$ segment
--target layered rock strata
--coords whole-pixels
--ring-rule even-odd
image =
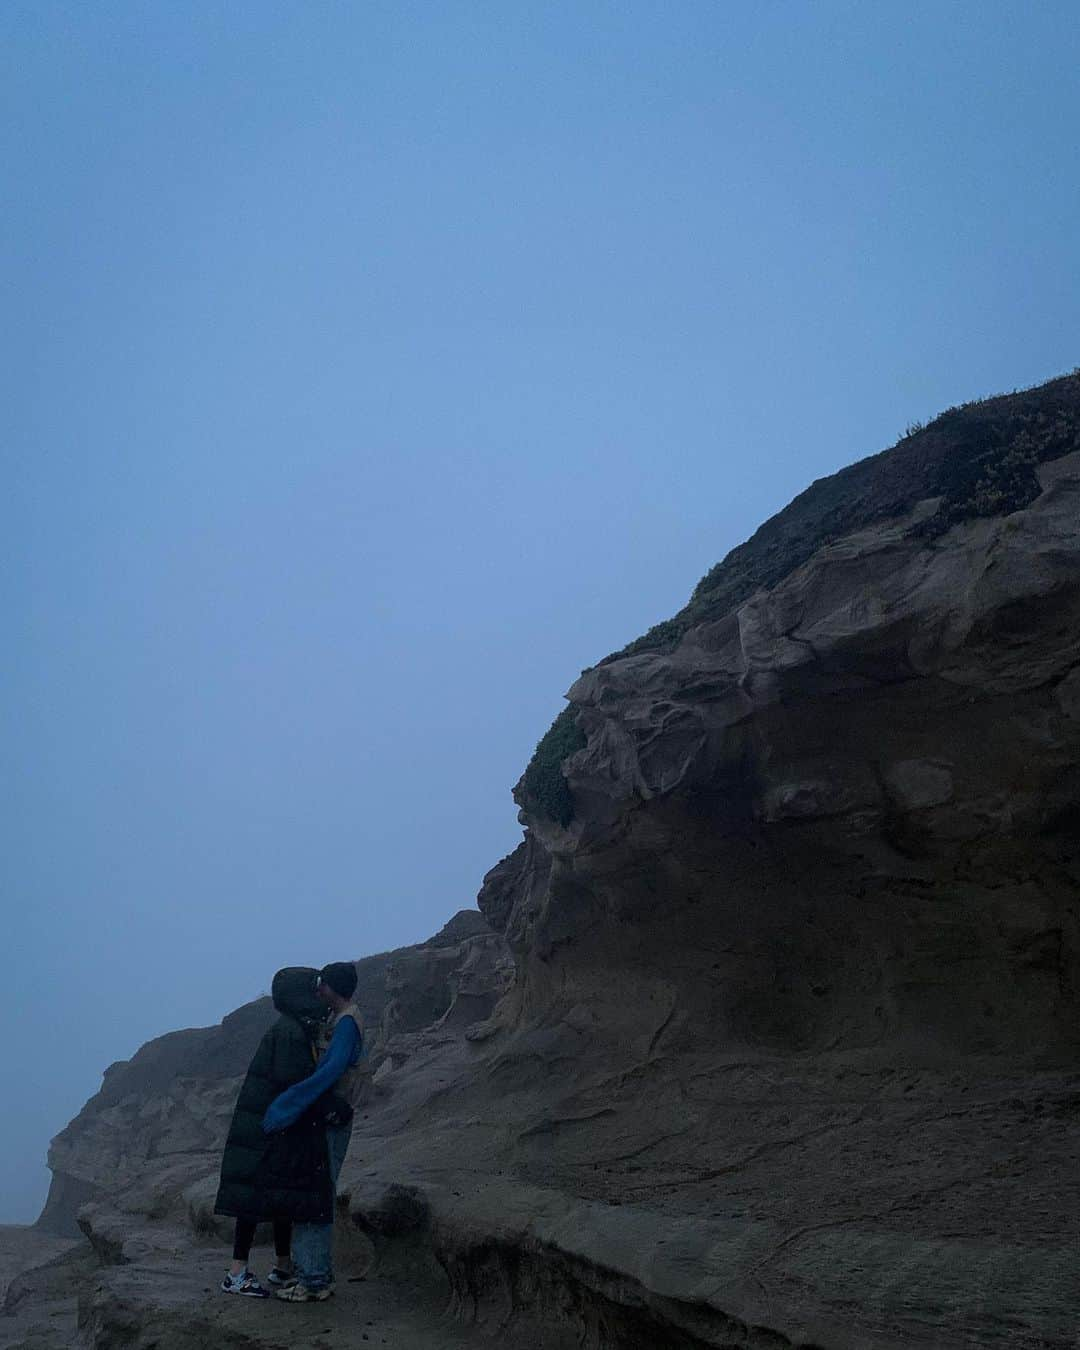
[[[519,960],[521,1006],[554,1009],[581,998],[606,1004],[614,988],[637,990],[640,1031],[652,1051],[719,1044],[784,1054],[901,1049],[911,1062],[936,1064],[968,1055],[1006,1055],[1035,1062],[1068,1062],[1077,1050],[1077,829],[1080,794],[1080,451],[1040,466],[1041,494],[1029,507],[1005,517],[969,521],[928,542],[917,529],[936,503],[826,545],[770,591],[755,594],[728,616],[690,629],[672,652],[632,655],[588,671],[569,692],[588,743],[562,766],[577,809],[567,828],[532,813],[526,843],[490,877],[479,903],[504,928]],[[598,1019],[598,1027],[626,1028],[626,1007]],[[666,1009],[662,1028],[642,1008],[649,1002]]]
[[[682,614],[583,675],[570,691],[568,710],[518,788],[526,838],[486,879],[478,903],[497,935],[465,926],[387,965],[372,1094],[358,1117],[342,1180],[339,1226],[354,1277],[417,1279],[457,1323],[523,1346],[872,1350],[906,1347],[1075,1350],[1080,1188],[1080,383],[1078,378],[951,412],[891,450],[814,486],[707,576]],[[108,1129],[129,1142],[108,1175],[139,1176],[122,1217],[100,1201],[81,1216],[104,1259],[122,1262],[84,1302],[83,1333],[89,1345],[149,1344],[146,1284],[165,1243],[152,1194],[212,1240],[198,1190],[160,1156],[131,1147],[147,1105],[177,1137],[190,1128],[168,1090],[138,1088]],[[72,1138],[53,1157],[71,1183],[100,1184]],[[191,1289],[161,1318],[190,1329],[206,1316]],[[359,1323],[335,1325],[335,1344],[361,1337]],[[197,1150],[208,1176],[217,1166],[208,1146]]]
[[[956,500],[896,490],[906,509],[835,536],[837,487],[822,488],[823,517],[800,505],[801,534],[763,529],[757,558],[787,547],[793,566],[722,613],[714,596],[738,594],[739,576],[717,572],[677,626],[587,671],[568,694],[581,745],[560,764],[572,810],[549,810],[519,784],[527,838],[486,880],[479,906],[507,936],[519,965],[496,1069],[512,1100],[545,1104],[501,1158],[524,1181],[618,1209],[618,1239],[593,1250],[656,1296],[676,1286],[700,1323],[706,1304],[717,1314],[708,1344],[741,1343],[724,1321],[767,1327],[785,1343],[1069,1346],[1074,1335],[1070,1275],[1080,1197],[1080,719],[1080,451],[1076,377],[1050,388],[1048,454],[1024,460],[1035,481],[1019,508],[996,515],[988,489],[965,516]],[[995,442],[999,463],[1023,457],[1015,447]],[[1007,426],[1016,406],[1001,399],[997,414]]]

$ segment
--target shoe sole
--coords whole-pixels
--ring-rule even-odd
[[[278,1290],[274,1296],[281,1301],[301,1303],[324,1301],[332,1296],[333,1291],[329,1289],[314,1291],[305,1291],[300,1295],[296,1295],[290,1290]]]

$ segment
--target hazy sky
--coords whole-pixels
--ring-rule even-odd
[[[1077,127],[1080,12],[1075,3],[705,0],[143,3],[7,0],[0,8],[3,510],[3,1019],[9,1030],[0,1135],[0,1221],[32,1219],[44,1195],[46,1142],[97,1088],[103,1068],[161,1031],[211,1021],[267,988],[272,971],[422,940],[474,897],[483,874],[520,839],[511,788],[579,670],[678,609],[705,570],[813,479],[894,442],[907,423],[969,398],[1036,382],[1080,363]]]

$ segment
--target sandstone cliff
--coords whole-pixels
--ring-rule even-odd
[[[517,789],[526,838],[485,880],[478,904],[496,932],[455,932],[387,968],[370,1103],[358,1119],[342,1183],[341,1235],[356,1271],[417,1279],[447,1297],[444,1345],[470,1326],[522,1345],[612,1347],[1076,1347],[1080,1190],[1080,377],[1030,391],[953,410],[888,451],[813,486],[704,579],[681,614],[582,675]],[[210,1233],[205,1190],[242,1052],[209,1075],[182,1054],[213,1055],[224,1027],[144,1051],[147,1080],[113,1078],[53,1148],[66,1196],[84,1181],[100,1189],[81,1221],[105,1256],[123,1262],[84,1296],[81,1325],[90,1345],[181,1345],[210,1315],[193,1290],[166,1307],[139,1271],[155,1269],[154,1213]],[[118,1204],[103,1191],[132,1182]]]

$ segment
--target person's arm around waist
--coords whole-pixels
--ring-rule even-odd
[[[323,1059],[310,1075],[278,1095],[269,1106],[263,1118],[262,1127],[265,1134],[274,1133],[289,1127],[326,1091],[333,1087],[359,1055],[361,1040],[358,1029],[352,1018],[343,1018],[336,1027],[329,1047]]]

